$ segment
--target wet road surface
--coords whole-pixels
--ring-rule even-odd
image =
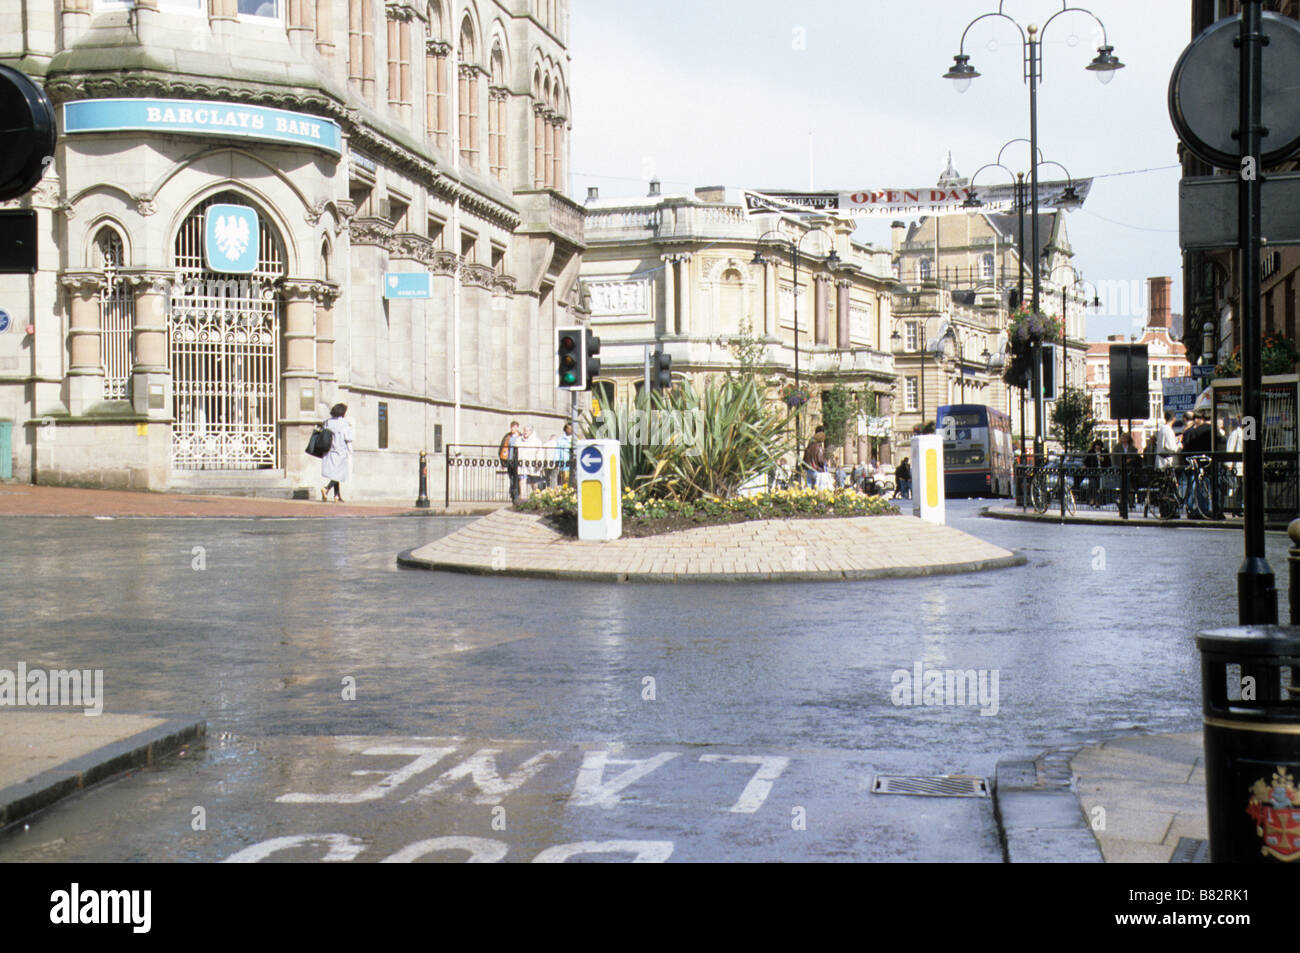
[[[569,856],[575,844],[633,842],[633,849],[591,857],[669,859],[999,859],[990,801],[888,797],[868,793],[874,773],[991,775],[996,761],[1136,730],[1191,731],[1200,724],[1196,631],[1233,622],[1241,537],[1234,532],[1037,525],[978,519],[978,503],[954,503],[949,524],[1029,556],[1028,566],[981,575],[820,585],[640,587],[398,572],[393,557],[465,525],[460,520],[268,521],[107,521],[27,519],[0,521],[0,581],[8,610],[0,644],[0,666],[103,668],[108,710],[197,714],[209,720],[209,747],[71,800],[0,840],[0,860],[248,860],[277,838],[337,834],[330,842],[281,842],[271,859],[383,859],[438,837],[477,838],[471,843],[437,841],[421,859],[462,861],[473,852],[510,861]],[[924,678],[947,669],[975,672],[985,693],[924,699]],[[1269,535],[1269,559],[1284,584],[1286,537]],[[624,782],[611,799],[591,794]]]

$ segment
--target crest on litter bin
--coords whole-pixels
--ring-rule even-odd
[[[1279,767],[1269,782],[1262,778],[1249,789],[1251,795],[1247,812],[1256,824],[1256,831],[1262,842],[1261,854],[1286,862],[1300,860],[1300,792],[1290,772],[1285,767]]]

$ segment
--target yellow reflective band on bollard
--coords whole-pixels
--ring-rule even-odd
[[[610,461],[610,485],[611,519],[620,520],[620,499],[621,501],[619,470],[619,457],[612,457]]]
[[[926,499],[928,507],[937,507],[939,503],[939,478],[940,472],[937,451],[932,449],[927,451],[925,468],[926,472]]]
[[[582,495],[580,512],[582,521],[599,521],[603,519],[603,488],[600,481],[583,481],[582,486]]]

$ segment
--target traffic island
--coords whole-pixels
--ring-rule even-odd
[[[639,539],[620,539],[608,542],[581,542],[560,531],[544,515],[505,510],[491,515],[429,545],[397,556],[401,568],[515,577],[629,583],[738,582],[826,582],[915,577],[991,570],[1025,565],[1027,558],[954,529],[903,516],[766,520],[710,526]]]

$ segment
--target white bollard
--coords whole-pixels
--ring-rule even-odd
[[[578,504],[578,519],[579,539],[585,541],[606,541],[620,539],[622,532],[622,494],[619,470],[621,445],[618,440],[584,440],[576,443],[576,469],[574,475]]]
[[[942,525],[946,524],[944,457],[944,445],[942,436],[938,435],[914,437],[911,442],[913,486],[913,514],[921,519]]]

